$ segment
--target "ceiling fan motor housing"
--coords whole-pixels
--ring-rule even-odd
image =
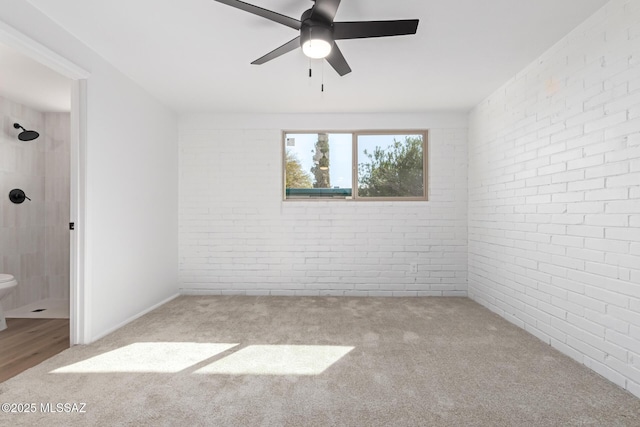
[[[300,45],[302,46],[311,39],[315,40],[319,39],[327,42],[333,47],[334,42],[332,22],[316,19],[320,16],[317,15],[311,18],[312,12],[312,8],[303,13],[300,20],[302,24],[300,30]]]

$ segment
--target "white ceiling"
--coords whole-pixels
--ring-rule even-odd
[[[249,65],[252,61],[297,36],[294,30],[212,0],[28,0],[171,108],[179,112],[381,112],[468,111],[607,2],[600,0],[342,0],[335,21],[403,19],[420,18],[417,36],[338,41],[339,46],[354,72],[340,78],[329,65],[319,60],[313,62],[314,77],[308,78],[308,59],[298,49],[264,65]],[[304,10],[312,6],[310,0],[245,0],[251,3],[298,19]],[[325,93],[319,90],[324,73]]]
[[[0,44],[0,96],[42,112],[70,112],[71,86],[72,81],[41,64],[5,45]]]

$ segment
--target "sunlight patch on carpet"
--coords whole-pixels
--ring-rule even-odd
[[[141,342],[131,344],[73,364],[53,370],[51,373],[120,373],[124,372],[139,373],[175,373],[222,353],[238,345],[239,344],[219,343],[167,342]]]
[[[344,346],[309,345],[251,345],[195,371],[196,374],[258,375],[319,375],[345,355],[355,348],[354,347]]]

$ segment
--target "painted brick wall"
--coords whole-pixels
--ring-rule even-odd
[[[229,118],[217,116],[183,118],[181,125],[180,148],[179,268],[182,293],[273,295],[371,295],[377,296],[466,295],[467,243],[467,136],[465,115],[453,120],[454,124],[445,125],[437,118],[338,115],[317,120],[311,115]],[[429,128],[429,202],[282,201],[282,129],[363,129],[367,128],[417,129]],[[409,273],[409,265],[418,263],[418,274]]]
[[[471,113],[469,133],[469,296],[619,385],[640,396],[640,1],[613,0],[479,105]]]

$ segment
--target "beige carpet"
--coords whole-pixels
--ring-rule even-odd
[[[0,385],[0,403],[36,403],[36,414],[0,413],[0,425],[183,426],[449,426],[558,426],[581,425],[606,426],[640,426],[640,400],[471,301],[460,298],[207,297],[180,297],[90,346],[74,347]],[[42,413],[42,409],[48,410],[83,410],[83,413]],[[55,404],[84,404],[76,407]]]

